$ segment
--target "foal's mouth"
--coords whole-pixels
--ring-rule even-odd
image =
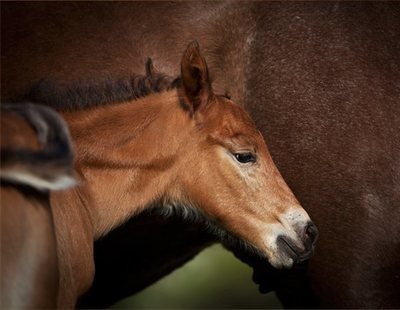
[[[294,260],[292,261],[297,264],[298,263],[302,262],[308,259],[313,255],[314,251],[314,245],[313,245],[308,249],[304,250],[295,245],[293,240],[287,237],[281,235],[277,237],[277,242],[278,248],[290,258]]]

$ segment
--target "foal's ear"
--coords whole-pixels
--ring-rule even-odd
[[[192,41],[188,46],[182,58],[181,67],[181,74],[182,82],[185,94],[188,99],[192,109],[194,112],[207,103],[211,94],[212,94],[210,78],[209,77],[207,65],[205,60],[200,53],[199,45],[197,41]]]

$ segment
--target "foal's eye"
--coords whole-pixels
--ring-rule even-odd
[[[245,152],[241,153],[235,153],[233,154],[237,161],[241,163],[252,163],[256,162],[256,157],[253,153],[249,152]]]

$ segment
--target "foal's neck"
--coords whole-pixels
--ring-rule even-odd
[[[185,111],[179,106],[177,90],[151,95],[141,100],[114,105],[100,107],[89,110],[64,113],[63,115],[69,126],[77,157],[75,169],[79,178],[79,185],[71,190],[51,193],[51,201],[57,236],[59,260],[61,274],[59,302],[59,306],[74,307],[77,297],[86,291],[91,284],[94,276],[93,252],[93,241],[125,221],[130,217],[163,196],[178,197],[180,187],[176,176],[178,156],[185,147],[188,138],[191,119]]]
[[[163,195],[172,188],[171,184],[175,179],[175,162],[179,159],[177,155],[178,150],[182,148],[189,134],[187,129],[190,121],[188,114],[180,107],[176,89],[166,92],[154,94],[136,101],[100,107],[90,110],[64,113],[63,115],[69,126],[72,138],[77,154],[76,169],[81,178],[81,185],[74,190],[79,192],[79,202],[84,204],[91,217],[95,238],[103,235]],[[174,189],[178,188],[174,183]]]

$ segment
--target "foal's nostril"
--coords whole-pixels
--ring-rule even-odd
[[[304,231],[305,239],[306,243],[310,245],[311,246],[315,244],[315,243],[318,238],[318,230],[315,225],[311,222],[309,222],[306,226]]]

